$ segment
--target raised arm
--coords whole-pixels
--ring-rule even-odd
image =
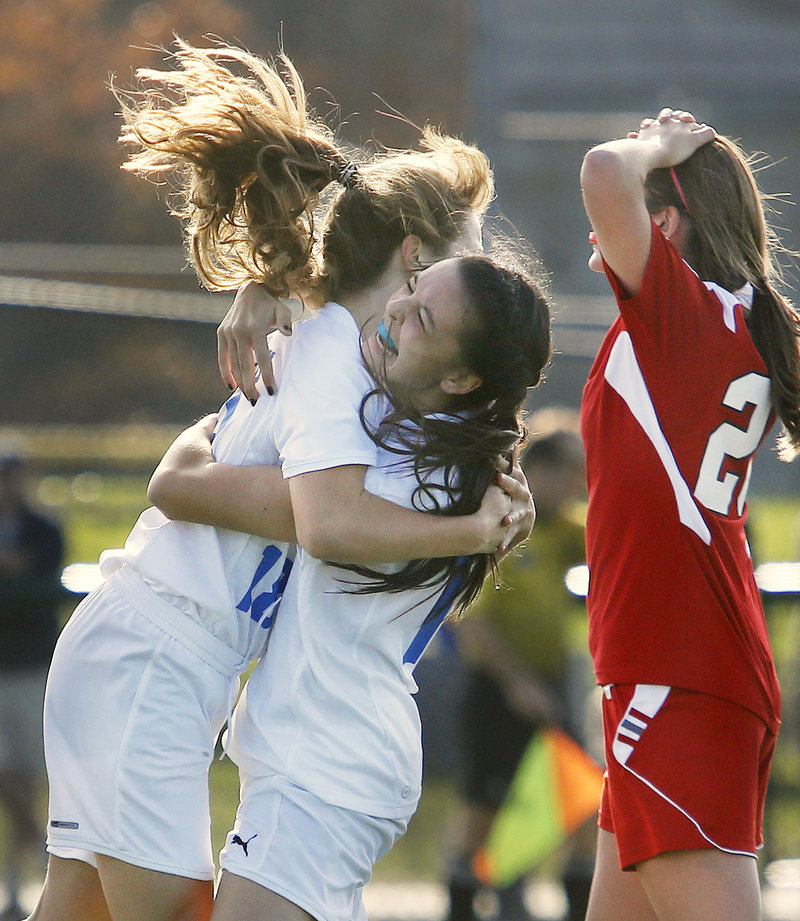
[[[698,124],[690,113],[664,108],[656,119],[644,119],[638,132],[630,136],[598,145],[586,153],[581,170],[581,184],[586,211],[595,234],[601,254],[630,296],[635,296],[640,289],[648,259],[651,239],[651,217],[645,205],[644,185],[647,174],[653,169],[673,166],[688,158],[693,152],[714,138],[714,130],[708,126]]]
[[[238,387],[253,402],[259,397],[255,385],[257,365],[260,370],[268,393],[274,393],[276,388],[266,336],[275,329],[288,336],[292,333],[292,322],[298,318],[304,306],[299,299],[282,300],[271,296],[266,289],[252,281],[244,284],[238,291],[230,308],[217,329],[217,344],[218,362],[221,378],[232,391]]]

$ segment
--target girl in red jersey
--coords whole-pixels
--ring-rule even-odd
[[[600,813],[599,849],[587,921],[754,921],[761,916],[756,862],[767,777],[779,723],[780,695],[745,534],[746,496],[753,458],[776,415],[782,424],[781,451],[786,460],[800,452],[800,323],[791,305],[776,291],[771,256],[776,244],[764,218],[761,196],[743,151],[686,112],[666,109],[627,137],[599,145],[586,154],[581,173],[584,202],[593,229],[591,267],[607,274],[620,310],[597,356],[585,388],[582,413],[589,491],[586,552],[591,574],[589,595],[590,643],[598,683],[603,686],[607,775]]]

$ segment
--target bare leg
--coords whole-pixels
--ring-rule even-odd
[[[761,903],[756,861],[750,857],[727,854],[716,849],[668,852],[641,863],[633,874],[619,870],[615,837],[599,829],[597,857],[587,917],[587,921],[761,921]]]
[[[244,878],[223,871],[211,921],[285,921],[309,921],[313,917],[290,901],[258,884]]]
[[[620,869],[615,835],[598,828],[597,853],[586,921],[660,921],[652,907],[637,873],[631,872],[624,872]]]
[[[44,886],[38,904],[27,921],[155,921],[209,921],[212,904],[212,882],[191,880],[133,866],[98,854],[98,870],[81,860],[57,858],[51,855]]]
[[[83,861],[75,859],[64,859],[50,855],[45,883],[37,905],[27,921],[63,921],[68,918],[72,921],[112,921],[100,883],[99,875],[93,867]]]
[[[113,921],[209,921],[213,900],[213,883],[174,875],[135,866],[107,856],[98,855],[98,872]]]
[[[704,850],[668,852],[642,863],[636,873],[649,897],[660,921],[758,921],[761,917],[761,901],[756,862],[754,858],[730,854],[714,849]]]

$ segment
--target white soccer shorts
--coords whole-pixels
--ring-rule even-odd
[[[62,633],[54,655],[45,698],[45,751],[50,789],[47,848],[53,855],[67,857],[102,854],[142,867],[196,879],[213,879],[215,871],[211,845],[208,772],[217,738],[232,706],[242,665],[239,655],[169,604],[124,567],[80,604]]]
[[[362,893],[376,863],[406,830],[407,820],[374,817],[328,804],[279,775],[242,777],[242,798],[234,827],[228,835],[221,857],[222,870],[250,880],[287,899],[321,921],[366,921]]]

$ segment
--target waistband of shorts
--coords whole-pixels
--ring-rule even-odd
[[[232,677],[243,672],[248,664],[247,659],[167,601],[145,583],[130,567],[122,565],[109,576],[109,584],[130,602],[142,616],[177,639],[209,665],[226,677]]]

